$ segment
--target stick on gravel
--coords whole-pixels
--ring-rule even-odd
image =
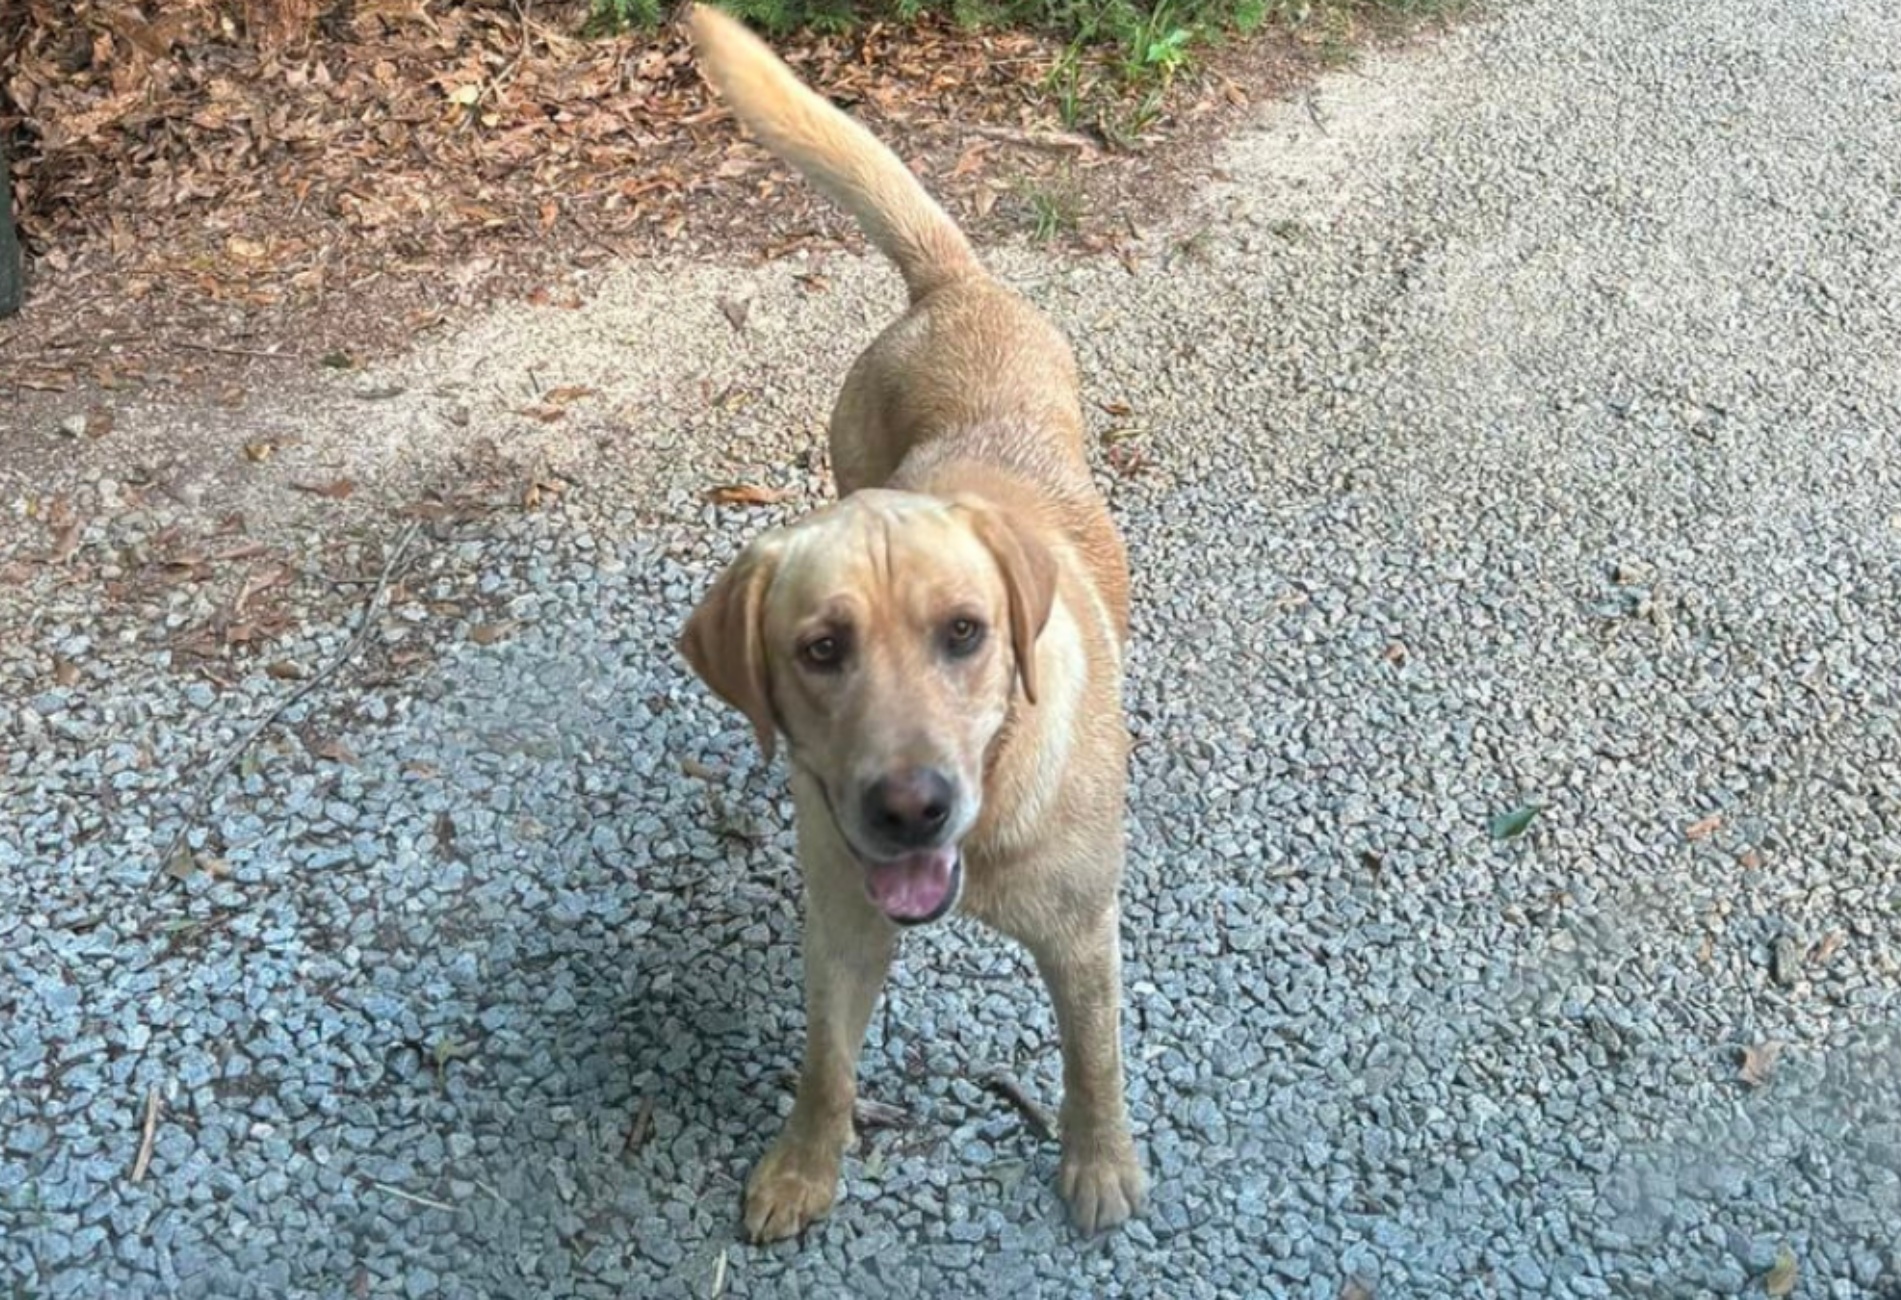
[[[1028,1094],[1016,1080],[1007,1074],[1000,1071],[989,1076],[985,1081],[985,1087],[1011,1105],[1022,1117],[1035,1134],[1043,1140],[1054,1140],[1057,1135],[1057,1124],[1050,1112]]]
[[[159,1090],[155,1087],[148,1089],[143,1121],[141,1141],[130,1176],[131,1183],[138,1183],[142,1181],[148,1169],[153,1152],[160,1106]]]
[[[331,661],[257,720],[207,773],[194,792],[178,828],[147,883],[145,892],[149,894],[183,849],[189,830],[202,812],[216,784],[261,735],[290,708],[329,679],[358,653],[385,597],[393,575],[414,539],[420,523],[411,521],[390,550],[355,631],[346,645]]]

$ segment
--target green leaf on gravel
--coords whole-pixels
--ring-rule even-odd
[[[1517,837],[1526,831],[1541,810],[1540,806],[1528,804],[1506,813],[1494,817],[1490,824],[1490,833],[1495,840],[1509,840]]]
[[[1799,1278],[1799,1271],[1797,1259],[1789,1247],[1785,1244],[1779,1250],[1776,1260],[1764,1278],[1764,1286],[1767,1296],[1777,1299],[1793,1294]]]

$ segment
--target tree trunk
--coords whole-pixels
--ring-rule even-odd
[[[24,297],[23,258],[13,218],[10,179],[4,141],[0,139],[0,317],[11,315],[20,308]]]

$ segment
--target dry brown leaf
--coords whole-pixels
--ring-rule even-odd
[[[359,765],[358,756],[345,744],[340,739],[330,738],[311,746],[311,751],[316,757],[353,767]]]
[[[1690,825],[1685,832],[1686,838],[1692,841],[1700,841],[1709,837],[1722,826],[1724,819],[1721,813],[1710,815]]]
[[[59,686],[69,688],[77,684],[80,673],[77,665],[65,657],[56,655],[54,659],[54,679]]]
[[[102,438],[111,433],[115,424],[114,412],[100,404],[89,407],[85,415],[84,432],[87,437],[95,439]]]
[[[541,506],[545,497],[558,497],[567,490],[567,484],[559,479],[536,477],[529,482],[523,492],[522,504],[525,509],[535,509]]]
[[[990,141],[978,141],[965,150],[950,170],[949,177],[955,179],[971,174],[981,169],[991,145]]]
[[[347,478],[339,478],[326,483],[297,482],[292,485],[296,490],[334,500],[343,500],[352,495],[355,489],[355,483]]]
[[[253,558],[268,552],[268,548],[264,543],[254,541],[242,543],[215,553],[211,557],[215,562],[224,563]],[[275,581],[252,583],[247,577],[247,586],[255,590],[267,585],[275,585]]]
[[[80,544],[80,530],[77,522],[72,522],[58,528],[54,536],[54,544],[51,556],[53,563],[63,563],[76,553]]]
[[[1100,409],[1112,417],[1119,419],[1129,418],[1133,413],[1132,409],[1128,403],[1118,400],[1098,403]]]
[[[1752,847],[1745,850],[1739,857],[1739,863],[1742,868],[1752,871],[1760,869],[1763,863],[1762,856],[1757,848]]]
[[[175,880],[182,882],[189,881],[197,871],[195,856],[191,851],[182,847],[165,863],[165,874]]]
[[[738,299],[720,298],[719,307],[735,331],[743,331],[752,305],[752,299]]]
[[[750,484],[732,484],[714,487],[705,493],[705,499],[715,504],[726,505],[761,506],[782,502],[793,496],[792,491]]]
[[[565,419],[567,412],[564,407],[557,405],[538,404],[518,409],[518,414],[547,423],[553,423]]]
[[[716,409],[724,413],[740,410],[751,404],[755,399],[752,393],[735,385],[728,388],[719,393],[708,398],[709,403]]]
[[[481,645],[490,645],[507,637],[521,626],[521,620],[507,619],[480,624],[471,630],[470,639]]]
[[[1140,473],[1147,465],[1147,458],[1139,446],[1133,442],[1126,441],[1117,443],[1109,448],[1105,456],[1105,460],[1109,467],[1119,475],[1129,477]]]
[[[266,666],[265,671],[271,677],[278,680],[298,680],[303,678],[307,675],[306,671],[302,666],[287,660],[279,660]]]
[[[1827,933],[1817,944],[1808,957],[1812,965],[1823,966],[1829,963],[1845,943],[1846,937],[1843,931],[1835,930]]]
[[[1783,1043],[1771,1040],[1745,1048],[1739,1076],[1745,1084],[1754,1088],[1766,1086],[1774,1071],[1783,1049]]]
[[[1793,1252],[1786,1244],[1779,1249],[1775,1262],[1763,1279],[1765,1294],[1773,1300],[1783,1300],[1794,1292],[1799,1280],[1799,1267],[1797,1259]]]
[[[542,400],[544,404],[563,405],[598,394],[598,389],[589,386],[578,385],[559,386],[545,394]]]

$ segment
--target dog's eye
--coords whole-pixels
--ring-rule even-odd
[[[973,618],[959,616],[951,620],[945,630],[947,648],[952,655],[962,657],[973,653],[982,643],[985,631],[984,625]]]
[[[841,639],[833,635],[826,635],[812,639],[801,646],[799,652],[801,658],[808,666],[821,671],[835,669],[843,662],[845,647]]]

